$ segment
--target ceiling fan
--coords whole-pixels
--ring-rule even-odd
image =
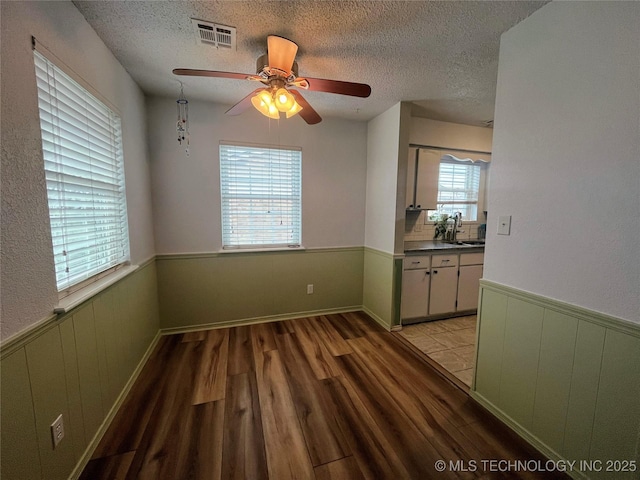
[[[255,90],[225,112],[230,115],[239,115],[252,105],[264,115],[277,120],[282,112],[289,118],[299,113],[307,124],[316,124],[323,120],[320,116],[295,88],[366,98],[371,94],[371,88],[368,84],[323,79],[298,77],[298,66],[295,58],[298,48],[297,44],[285,38],[273,35],[267,37],[268,47],[268,53],[258,58],[256,71],[256,75],[218,71],[190,69],[173,69],[174,75],[196,76],[250,80],[260,82],[266,86]]]

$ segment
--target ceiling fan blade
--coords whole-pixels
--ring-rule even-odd
[[[291,73],[292,68],[298,48],[297,44],[285,38],[277,36],[271,35],[267,37],[268,45],[268,55],[269,67],[278,69],[289,74]]]
[[[225,78],[245,80],[246,79],[252,79],[255,75],[239,73],[216,71],[208,70],[186,69],[174,69],[172,73],[176,75],[187,76],[200,76],[204,77]]]
[[[255,90],[238,102],[224,113],[231,116],[239,115],[245,112],[248,108],[252,106],[251,101],[252,97],[264,89],[260,88]]]
[[[371,92],[371,87],[366,84],[333,80],[322,79],[305,77],[304,79],[300,78],[296,78],[296,82],[300,80],[306,80],[308,83],[308,90],[339,94],[365,98],[370,96]]]
[[[297,102],[302,108],[302,109],[298,114],[304,119],[307,124],[311,125],[319,123],[323,120],[320,116],[311,106],[298,91],[291,89],[290,92],[295,98]]]

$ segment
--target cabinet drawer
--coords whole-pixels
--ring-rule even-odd
[[[450,255],[433,255],[431,265],[432,268],[439,267],[449,267],[458,265],[458,254],[452,254]]]
[[[404,262],[404,270],[423,269],[430,267],[430,258],[429,254],[424,256],[409,256],[405,257]]]
[[[474,253],[464,253],[460,254],[460,265],[482,265],[483,261],[484,253],[480,252]]]

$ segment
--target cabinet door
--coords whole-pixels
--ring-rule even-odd
[[[478,305],[479,289],[479,281],[482,277],[483,273],[483,265],[473,265],[471,266],[461,266],[458,284],[457,311],[477,309]]]
[[[405,270],[403,274],[401,308],[401,318],[404,319],[426,317],[429,299],[430,271],[425,269],[420,270]]]
[[[417,161],[418,149],[414,148],[409,148],[407,172],[406,197],[406,201],[405,201],[407,209],[415,207],[414,202],[415,198],[416,178],[416,169]]]
[[[431,270],[431,282],[430,295],[429,314],[432,315],[453,312],[456,310],[455,304],[457,295],[457,273],[458,269],[455,267],[443,267],[439,268],[435,268]]]
[[[440,154],[432,151],[420,150],[419,154],[417,175],[416,182],[416,203],[418,208],[435,210],[437,206]]]

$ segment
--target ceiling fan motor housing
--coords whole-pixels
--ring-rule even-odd
[[[263,54],[257,59],[256,66],[256,74],[263,76],[266,78],[276,75],[282,76],[286,81],[290,78],[296,78],[298,75],[298,65],[296,61],[294,61],[290,72],[286,72],[276,68],[270,67],[268,59],[268,54]]]

